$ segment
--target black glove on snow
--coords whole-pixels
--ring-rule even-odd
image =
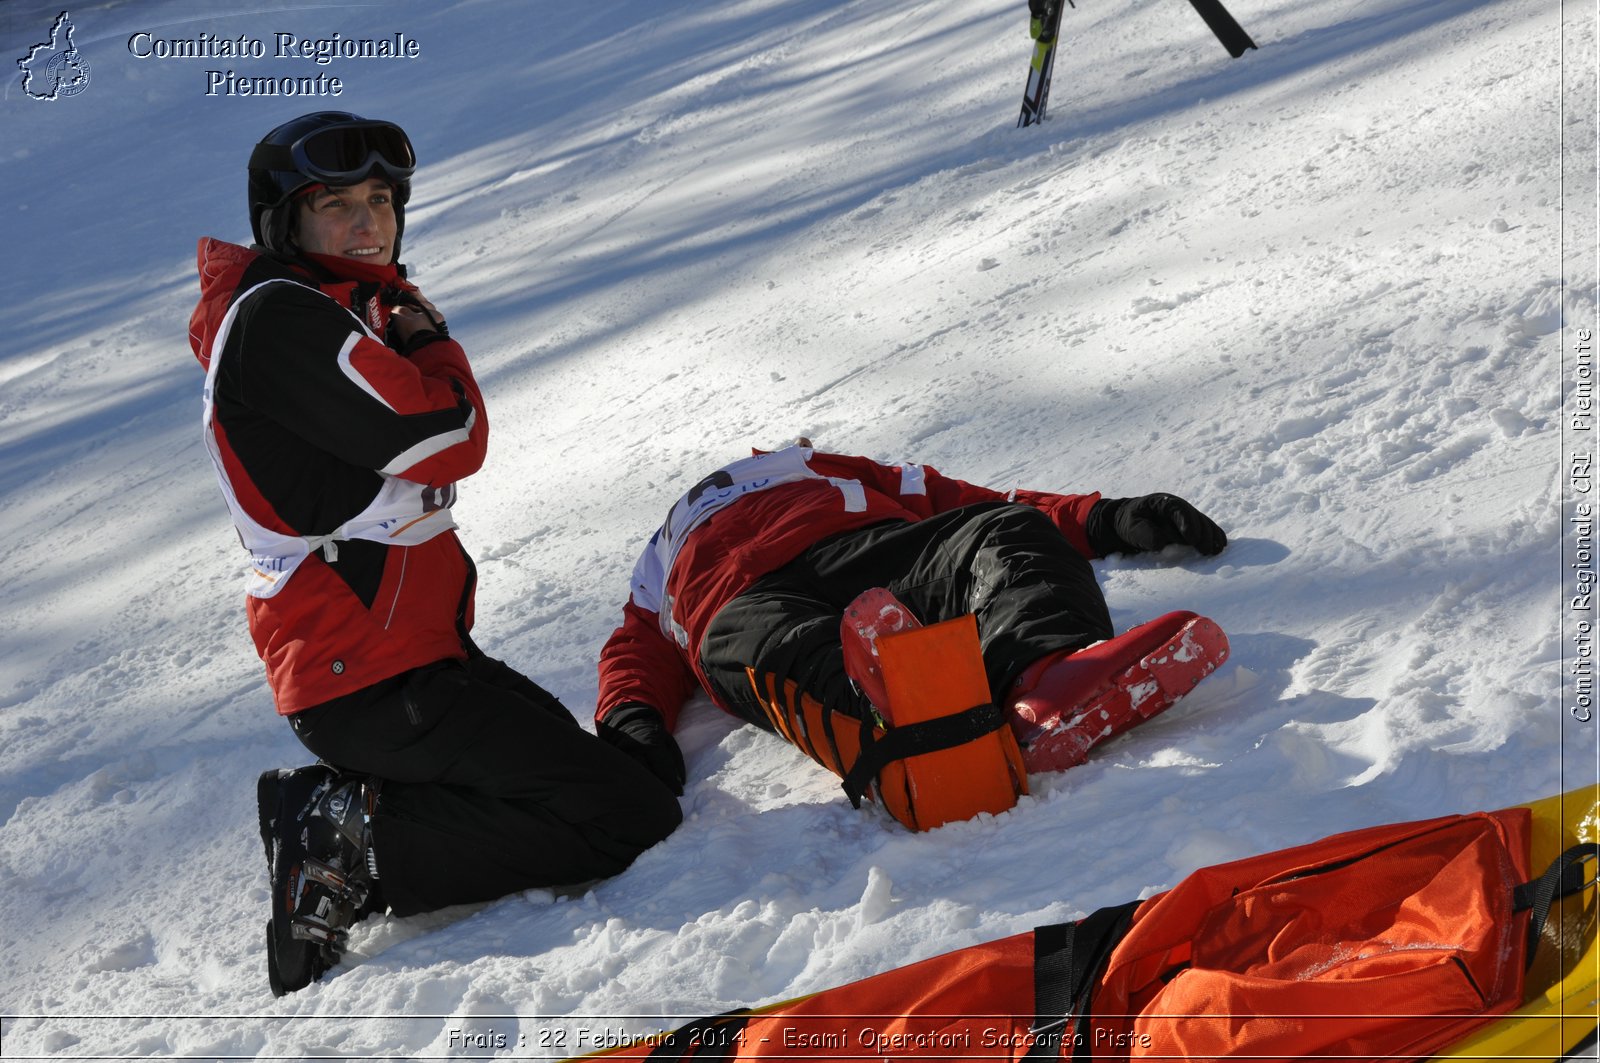
[[[1156,493],[1133,498],[1102,499],[1093,506],[1086,524],[1086,532],[1091,547],[1099,557],[1118,552],[1131,553],[1157,551],[1171,544],[1191,545],[1203,555],[1217,555],[1227,544],[1226,534],[1217,524],[1184,499],[1168,493]]]
[[[680,748],[666,728],[664,719],[657,709],[641,703],[626,703],[615,708],[597,723],[597,736],[640,762],[679,796],[683,795],[686,779],[686,767]]]

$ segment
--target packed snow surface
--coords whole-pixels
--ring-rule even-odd
[[[1567,431],[1574,327],[1594,320],[1592,102],[1561,92],[1595,53],[1592,28],[1546,0],[1229,0],[1261,49],[1232,61],[1182,0],[1089,0],[1067,14],[1049,121],[1014,129],[1030,44],[1021,0],[667,0],[258,5],[235,16],[197,2],[150,0],[70,9],[91,84],[70,98],[30,100],[13,74],[0,103],[5,342],[0,347],[0,928],[5,1056],[559,1058],[716,1011],[790,997],[1163,890],[1197,867],[1379,822],[1514,804],[1595,779],[1595,725],[1573,718],[1574,611],[1569,451],[1590,441]],[[185,342],[198,237],[248,241],[244,164],[253,141],[288,116],[330,107],[402,120],[422,156],[405,237],[407,263],[471,355],[492,412],[491,455],[455,510],[480,571],[478,641],[550,687],[590,727],[599,648],[617,622],[635,553],[678,494],[723,462],[806,435],[822,449],[917,461],[973,482],[1122,496],[1166,489],[1197,502],[1230,532],[1227,551],[1096,561],[1118,628],[1182,607],[1213,617],[1232,637],[1233,659],[1178,706],[1034,788],[1012,811],[913,836],[877,809],[852,810],[832,778],[785,744],[695,702],[679,731],[691,774],[682,828],[613,881],[358,927],[350,957],[318,985],[275,1001],[264,974],[265,875],[252,796],[257,773],[309,760],[273,707],[244,626],[241,552],[199,437],[201,372]],[[414,38],[419,58],[316,61],[273,56],[275,35]],[[341,78],[339,97],[207,96],[209,69],[251,76]],[[157,40],[262,38],[266,58],[140,58],[128,45],[141,30]],[[48,36],[58,6],[12,0],[0,17],[7,62]]]

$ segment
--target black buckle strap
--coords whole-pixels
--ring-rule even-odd
[[[1037,927],[1034,932],[1034,1022],[1029,1032],[1033,1036],[1025,1058],[1035,1060],[1056,1058],[1069,1025],[1072,1029],[1072,1059],[1089,1060],[1092,1055],[1092,1046],[1084,1028],[1089,1018],[1094,983],[1116,945],[1122,940],[1141,901],[1132,901],[1119,906],[1102,908],[1078,922]]]
[[[854,807],[859,808],[865,791],[885,766],[894,761],[958,746],[997,731],[1007,725],[1003,712],[994,704],[984,703],[963,711],[930,720],[892,727],[880,737],[874,737],[871,724],[863,720],[859,755],[842,779],[842,787]]]
[[[1531,910],[1526,953],[1526,965],[1531,968],[1542,932],[1554,902],[1558,899],[1581,892],[1595,885],[1595,880],[1588,879],[1584,866],[1585,861],[1600,859],[1600,843],[1583,843],[1565,850],[1537,879],[1517,886],[1513,892],[1514,911]]]

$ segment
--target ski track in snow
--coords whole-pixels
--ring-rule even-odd
[[[352,88],[332,105],[403,120],[423,157],[406,229],[407,262],[473,356],[494,423],[488,467],[464,485],[458,515],[480,568],[479,640],[591,716],[597,651],[617,619],[636,550],[680,491],[728,459],[805,434],[823,448],[917,461],[992,487],[1183,493],[1229,529],[1227,551],[1096,562],[1119,629],[1177,607],[1209,614],[1231,634],[1233,660],[1180,705],[1035,788],[1013,811],[913,837],[876,809],[851,810],[833,780],[792,749],[695,703],[679,733],[691,768],[683,828],[616,880],[357,928],[351,957],[320,984],[280,1001],[268,995],[261,942],[267,895],[250,785],[259,771],[309,760],[275,714],[244,627],[240,555],[198,434],[201,374],[185,345],[197,237],[243,238],[243,160],[257,135],[312,104],[205,99],[198,63],[134,61],[121,45],[133,31],[363,36],[359,12],[274,3],[228,18],[181,0],[74,10],[93,85],[48,107],[5,92],[8,243],[8,343],[0,358],[0,567],[6,572],[0,679],[0,1010],[13,1056],[465,1056],[464,1036],[501,1036],[521,1058],[578,1054],[606,1032],[644,1033],[696,1016],[797,995],[1168,888],[1191,869],[1376,822],[1516,803],[1594,778],[1595,736],[1560,713],[1561,326],[1593,315],[1594,258],[1561,259],[1560,140],[1594,143],[1592,122],[1560,112],[1557,14],[1534,0],[1310,5],[1264,0],[1230,4],[1262,48],[1231,63],[1187,6],[1139,0],[1068,11],[1049,121],[1013,129],[1028,45],[1021,5],[990,0],[748,0],[732,5],[393,4],[393,25],[423,42],[417,65],[334,64]],[[47,31],[54,10],[7,21],[28,39]]]

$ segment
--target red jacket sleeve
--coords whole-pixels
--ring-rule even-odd
[[[476,472],[481,466],[487,453],[488,422],[485,403],[462,347],[454,339],[440,338],[422,347],[405,359],[421,377],[424,389],[432,389],[437,395],[440,383],[447,386],[455,400],[455,408],[463,423],[447,437],[439,449],[416,454],[418,460],[393,474],[403,479],[434,485],[454,482]]]
[[[1084,495],[1072,494],[1059,494],[1018,489],[1011,500],[1040,510],[1048,515],[1075,549],[1086,558],[1098,557],[1089,543],[1086,527],[1089,514],[1094,505],[1102,496],[1097,492]]]
[[[1019,489],[1010,494],[943,475],[932,467],[911,464],[885,465],[863,458],[818,453],[813,459],[811,467],[825,475],[844,476],[859,480],[872,489],[895,498],[905,507],[924,516],[940,513],[980,502],[1013,501],[1042,511],[1052,520],[1075,549],[1087,558],[1096,557],[1087,539],[1086,524],[1090,510],[1101,497],[1098,493],[1082,494],[1065,494]]]
[[[1099,493],[1081,494],[1065,494],[1019,489],[1007,494],[940,475],[936,470],[924,467],[933,512],[940,512],[981,501],[1011,501],[1037,509],[1049,516],[1072,546],[1086,558],[1096,557],[1087,539],[1086,524],[1090,510],[1101,497]]]
[[[681,707],[700,688],[692,670],[677,646],[662,634],[657,613],[640,607],[630,598],[624,607],[623,625],[615,630],[601,651],[599,666],[599,692],[595,716],[597,723],[619,705],[631,702],[643,703],[661,711],[669,730],[674,730]]]

